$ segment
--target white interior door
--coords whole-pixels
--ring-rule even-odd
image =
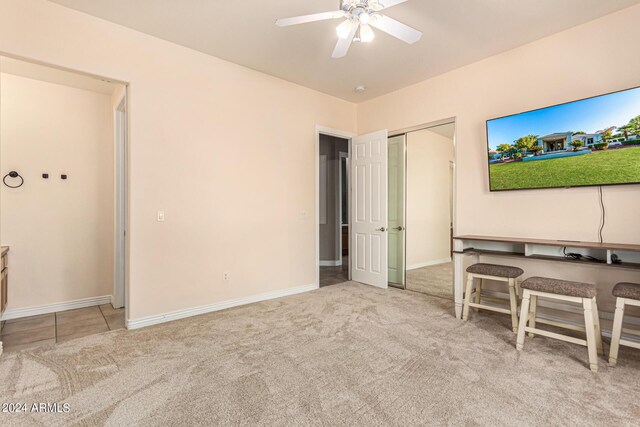
[[[388,130],[384,130],[365,135],[352,138],[352,163],[351,172],[352,186],[351,201],[352,213],[351,236],[351,264],[352,280],[366,284],[383,288],[388,288],[388,246],[387,228],[388,202],[387,196],[388,186],[387,182]]]

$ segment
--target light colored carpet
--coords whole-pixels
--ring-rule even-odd
[[[0,425],[154,425],[173,426],[196,425],[515,425],[637,426],[640,418],[640,351],[622,348],[618,368],[609,368],[602,359],[598,375],[588,370],[586,348],[544,338],[527,339],[523,354],[514,349],[515,336],[510,330],[508,316],[476,312],[468,323],[453,318],[451,301],[395,289],[383,290],[349,282],[286,298],[245,306],[133,331],[120,330],[66,342],[50,348],[6,354],[0,361],[0,402],[67,402],[71,410],[66,414],[0,414]]]
[[[406,271],[406,289],[453,300],[453,262],[440,264]]]

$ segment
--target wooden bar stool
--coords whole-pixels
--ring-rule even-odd
[[[472,307],[511,315],[513,332],[517,332],[518,328],[517,303],[518,286],[517,279],[525,272],[518,267],[481,263],[477,263],[467,268],[468,278],[464,300],[463,315],[463,320],[467,321],[469,312],[469,307]],[[482,283],[484,279],[506,282],[509,288],[510,302],[510,310],[481,304],[481,299]],[[480,280],[473,293],[472,291],[475,278]],[[473,296],[475,302],[470,302]]]
[[[523,295],[516,347],[519,351],[523,350],[526,331],[531,338],[536,334],[564,341],[587,346],[588,352],[590,369],[596,373],[598,369],[598,354],[603,355],[602,342],[596,297],[597,290],[596,285],[541,277],[532,277],[522,282]],[[581,327],[543,319],[536,319],[536,309],[538,297],[578,303],[582,305],[586,327]],[[586,340],[572,337],[536,328],[536,321],[568,329],[586,332]]]
[[[625,305],[640,306],[640,284],[630,283],[618,283],[613,289],[612,293],[616,298],[616,307],[614,320],[609,358],[609,365],[616,366],[619,349],[620,345],[628,346],[633,348],[640,349],[640,344],[632,341],[621,339],[621,334],[623,330],[623,322]]]

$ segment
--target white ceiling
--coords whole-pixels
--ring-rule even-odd
[[[0,57],[0,72],[52,83],[105,94],[113,94],[118,84],[81,74],[51,67],[6,57]]]
[[[412,0],[384,11],[390,16],[422,31],[425,36],[412,47],[377,30],[375,40],[369,44],[354,43],[346,59],[332,59],[331,54],[337,39],[335,28],[340,20],[311,23],[282,29],[274,25],[275,19],[338,9],[339,0],[134,0],[50,0],[55,2],[158,37],[351,101],[358,102],[378,96],[588,21],[638,3],[640,0]],[[358,85],[365,85],[368,89],[360,95],[353,90]]]

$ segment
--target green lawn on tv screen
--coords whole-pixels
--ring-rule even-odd
[[[561,187],[631,183],[640,183],[640,147],[629,147],[625,148],[599,151],[579,156],[525,162],[521,161],[510,163],[490,165],[491,183],[491,190],[523,189],[532,188]]]

